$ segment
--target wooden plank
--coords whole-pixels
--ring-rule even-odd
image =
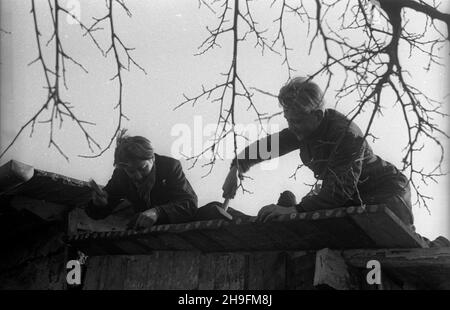
[[[213,249],[210,248],[209,251],[220,252],[229,251],[234,252],[232,251],[246,250],[246,244],[239,239],[239,238],[232,234],[228,233],[224,226],[222,229],[211,229],[205,230],[207,229],[200,230],[201,233],[213,242],[211,243],[217,246]]]
[[[299,220],[284,222],[277,222],[267,223],[267,230],[271,235],[272,238],[277,240],[281,247],[276,247],[279,249],[295,251],[314,248],[323,244],[327,244],[328,240],[323,232],[319,230],[309,221]]]
[[[380,262],[382,271],[395,280],[402,282],[404,287],[411,287],[427,289],[450,289],[450,247],[444,248],[426,248],[404,249],[391,249],[369,250],[364,249],[343,251],[342,254],[347,263],[358,268],[366,268],[366,265],[369,260],[376,260]]]
[[[367,212],[358,212],[360,208],[349,207],[346,211],[355,222],[375,243],[377,248],[426,248],[427,244],[415,233],[411,230],[391,211],[384,205],[367,206]]]
[[[49,286],[45,289],[54,290],[62,290],[66,289],[67,282],[66,281],[66,251],[47,257],[48,261],[45,271],[46,269],[48,273]]]
[[[110,256],[108,255],[103,255],[105,256],[99,256],[102,258],[101,265],[100,263],[99,268],[94,271],[94,272],[98,273],[98,280],[96,289],[100,290],[104,290],[106,287],[108,282],[107,281],[108,274],[109,270],[109,264]]]
[[[308,252],[302,251],[300,252],[288,252],[286,258],[286,289],[293,290],[313,290],[317,289],[314,285],[314,279],[315,265],[316,257],[314,252]]]
[[[194,251],[197,250],[193,245],[188,242],[183,238],[181,237],[182,233],[159,233],[158,237],[164,244],[166,250],[176,250],[185,251],[190,250]]]
[[[216,241],[211,238],[208,233],[209,229],[202,229],[200,230],[192,230],[180,233],[180,237],[184,239],[188,243],[190,244],[198,250],[205,253],[212,252],[219,252],[223,251],[223,246]]]
[[[226,232],[240,239],[242,243],[246,245],[245,250],[271,251],[276,250],[287,250],[298,249],[307,244],[302,243],[302,237],[300,237],[294,232],[290,230],[284,225],[280,225],[279,222],[270,222],[264,223],[258,222],[255,218],[248,221],[238,221],[233,225],[225,227]]]
[[[165,261],[161,259],[161,253],[163,253],[163,251],[155,251],[152,255],[151,261],[148,262],[147,269],[147,283],[145,289],[150,290],[154,290],[159,289],[161,283],[164,283],[164,278],[163,280],[162,275],[160,272],[161,268],[164,268]]]
[[[248,265],[247,280],[248,286],[244,289],[257,290],[281,290],[286,288],[286,253],[282,252],[256,252],[248,254]]]
[[[112,246],[114,246],[120,250],[118,251],[108,251],[108,254],[126,254],[130,253],[137,254],[146,254],[150,253],[148,246],[144,245],[142,245],[138,242],[135,240],[129,239],[131,240],[122,240],[111,243]]]
[[[88,217],[88,215],[81,208],[76,208],[69,212],[68,217],[68,234],[72,236],[79,231],[88,232],[118,231],[126,231],[126,226],[131,217],[130,215],[123,216],[119,214],[110,215],[104,219],[98,220],[94,220]]]
[[[343,217],[321,219],[310,222],[320,231],[323,232],[327,235],[326,240],[330,240],[328,244],[334,248],[342,249],[361,248],[365,248],[373,246],[373,240],[366,235],[362,229],[351,220],[348,216],[344,215]],[[332,212],[335,210],[326,210]]]
[[[160,252],[160,259],[161,263],[158,272],[162,281],[157,287],[158,289],[173,290],[175,289],[180,290],[188,290],[197,289],[198,285],[199,266],[200,256],[199,252],[171,251]]]
[[[397,279],[396,277],[392,278],[391,274],[381,270],[381,284],[371,283],[369,284],[367,280],[367,276],[371,269],[360,269],[360,274],[359,289],[362,290],[401,290],[418,289],[411,284],[412,283],[407,283]]]
[[[105,266],[104,262],[105,262],[107,256],[99,256],[95,257],[88,257],[86,269],[86,273],[83,285],[83,290],[93,290],[100,289],[99,284],[100,279],[104,270],[103,266]]]
[[[346,208],[338,208],[327,210],[319,210],[311,212],[296,213],[279,218],[277,221],[286,223],[283,228],[293,231],[302,239],[299,240],[300,246],[296,249],[320,249],[325,247],[342,248],[352,248],[373,245],[373,241],[369,237],[365,236],[363,231],[349,218],[346,212]]]
[[[348,263],[357,267],[366,268],[367,261],[371,259],[378,260],[383,266],[396,268],[403,267],[435,266],[440,266],[450,268],[450,250],[449,246],[444,248],[422,248],[404,249],[400,248],[392,249],[368,249],[346,250],[341,253]]]
[[[202,255],[200,259],[199,282],[199,290],[233,290],[244,289],[245,285],[245,277],[246,255],[240,254],[227,253],[225,254],[208,254]]]
[[[159,237],[159,233],[158,235],[152,234],[154,235],[147,234],[146,235],[140,236],[135,239],[141,244],[142,244],[148,248],[146,249],[159,250],[167,250],[167,246],[165,242],[160,238]],[[130,254],[134,254],[132,253],[127,253]]]
[[[1,273],[0,290],[62,290],[65,288],[66,278],[64,253],[58,253],[47,257],[41,257],[33,259],[21,266],[17,266],[12,269],[2,271]]]
[[[123,256],[118,256],[114,255],[114,256],[109,255],[107,261],[107,268],[103,275],[105,278],[102,289],[109,290],[120,290],[124,288],[124,284],[127,271],[127,257]]]
[[[337,290],[349,290],[358,288],[354,277],[350,273],[349,269],[344,259],[338,251],[333,251],[327,248],[325,248],[316,252],[316,258],[314,276],[314,286],[319,287],[325,285]]]
[[[271,234],[267,234],[267,230],[261,227],[260,223],[256,223],[254,220],[247,222],[243,222],[238,220],[235,225],[225,226],[224,229],[226,233],[240,239],[240,242],[245,250],[258,250],[263,251],[273,249],[273,245],[278,241],[273,239]]]
[[[148,288],[148,276],[152,276],[149,273],[149,266],[154,260],[155,254],[150,254],[146,255],[132,255],[127,256],[127,272],[125,276],[124,281],[123,289],[128,290],[142,290]]]
[[[14,196],[10,202],[10,206],[15,209],[20,211],[22,210],[26,210],[32,213],[40,218],[45,221],[60,221],[65,220],[65,216],[69,209],[69,207],[63,205],[36,199],[20,196]]]
[[[297,213],[281,217],[267,223],[256,222],[252,220],[243,221],[239,220],[233,223],[218,220],[169,225],[163,225],[155,226],[142,232],[132,232],[112,233],[112,238],[138,239],[153,238],[153,246],[146,244],[151,248],[158,250],[198,250],[204,252],[250,251],[254,250],[263,251],[286,250],[315,250],[327,247],[344,249],[355,248],[378,248],[386,246],[391,247],[418,247],[425,246],[423,240],[410,230],[389,210],[381,206],[371,206],[367,208],[353,207],[313,212]],[[91,234],[82,241],[96,243],[101,243],[103,239]],[[133,254],[144,253],[140,250],[128,253]]]
[[[309,220],[298,220],[296,219],[289,222],[279,223],[277,224],[281,227],[278,229],[283,229],[288,230],[295,233],[297,242],[298,242],[299,246],[294,249],[289,250],[299,250],[318,249],[323,248],[327,246],[332,246],[332,242],[329,238],[325,231],[321,231]],[[300,214],[295,214],[301,216],[301,212]]]
[[[79,249],[84,253],[89,256],[93,256],[106,255],[113,253],[114,254],[126,254],[123,250],[114,244],[114,242],[109,242],[106,240],[101,241],[103,242],[91,242],[87,240],[81,240],[78,242],[73,244],[74,247]]]
[[[91,190],[87,182],[79,180],[53,173],[35,169],[33,177],[13,190],[7,192],[10,194],[21,195],[40,200],[44,200],[72,207],[75,207],[84,205],[91,199]]]
[[[241,249],[246,246],[241,241],[232,234],[226,233],[226,229],[231,223],[224,220],[212,220],[208,221],[204,221],[191,223],[190,230],[188,234],[184,232],[179,234],[184,237],[187,234],[187,241],[203,252],[223,252],[228,250],[233,251]]]

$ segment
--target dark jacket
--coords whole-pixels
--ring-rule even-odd
[[[318,194],[305,196],[296,207],[299,212],[334,208],[365,203],[381,203],[394,195],[401,195],[409,192],[408,180],[395,166],[375,155],[365,139],[364,135],[356,124],[350,121],[342,114],[332,109],[327,109],[324,114],[324,118],[319,127],[312,135],[300,142],[288,128],[267,137],[267,151],[271,153],[273,138],[278,135],[279,142],[279,157],[299,148],[301,161],[314,172],[315,178],[322,181],[322,188]],[[246,148],[244,158],[239,160],[240,168],[245,172],[253,165],[263,160],[259,147],[261,139],[258,143],[257,158],[251,159],[249,147]],[[408,208],[411,209],[410,202]]]
[[[159,216],[157,224],[170,223],[177,223],[190,221],[197,211],[197,196],[183,172],[181,164],[178,160],[168,157],[155,154],[155,161],[149,177],[153,178],[152,182],[153,186],[150,193],[151,197],[151,208],[156,208]],[[132,207],[136,213],[144,211],[148,209],[139,197],[136,187],[124,170],[116,168],[111,178],[104,189],[108,194],[108,205],[104,207],[94,206],[91,201],[86,209],[86,213],[93,219],[101,219],[109,215],[118,204],[125,198],[132,203]]]

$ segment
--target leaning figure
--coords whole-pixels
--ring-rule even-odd
[[[111,178],[103,189],[98,188],[92,191],[92,198],[86,209],[87,215],[94,219],[101,219],[107,217],[122,200],[126,199],[131,203],[135,216],[129,223],[129,228],[136,229],[148,228],[155,224],[179,223],[191,221],[197,210],[197,196],[183,172],[180,162],[173,158],[156,154],[149,140],[144,137],[126,135],[126,130],[122,130],[118,135],[116,148],[114,154],[114,165],[115,169]]]
[[[298,150],[303,164],[312,170],[316,179],[322,182],[321,188],[316,188],[298,203],[292,194],[282,193],[283,204],[274,204],[263,207],[258,214],[259,220],[266,221],[281,214],[311,211],[369,204],[384,204],[406,224],[414,230],[410,187],[407,177],[392,164],[375,155],[358,126],[338,111],[324,108],[323,92],[315,83],[305,77],[296,77],[281,88],[278,98],[288,124],[288,128],[260,140],[249,146],[233,160],[230,171],[223,186],[223,197],[232,199],[235,194],[239,177],[257,163]]]

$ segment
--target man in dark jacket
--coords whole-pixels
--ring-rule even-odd
[[[264,160],[283,155],[299,149],[302,163],[313,171],[316,179],[322,181],[321,189],[313,194],[305,196],[298,204],[288,207],[284,207],[273,204],[262,208],[258,215],[261,220],[265,221],[281,214],[336,208],[354,205],[385,203],[404,223],[413,226],[413,215],[411,209],[411,197],[408,179],[392,164],[375,155],[358,126],[340,113],[332,109],[323,109],[323,94],[318,86],[305,78],[298,77],[290,81],[280,90],[279,99],[284,111],[284,115],[288,123],[288,127],[280,132],[272,135],[249,146],[233,162],[229,173],[223,187],[225,198],[232,198],[236,192],[238,172],[242,174],[248,171],[250,167]],[[271,154],[264,159],[263,152],[259,146],[267,146],[266,154]]]
[[[136,229],[151,227],[154,224],[177,223],[191,221],[197,210],[197,196],[183,172],[180,162],[172,158],[155,154],[149,140],[141,136],[130,137],[125,135],[125,130],[118,137],[114,158],[115,169],[111,178],[103,190],[98,189],[93,191],[91,200],[85,212],[93,219],[100,219],[108,216],[123,199],[127,199],[131,203],[136,215],[129,226]]]

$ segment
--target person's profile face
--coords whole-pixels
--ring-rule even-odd
[[[154,164],[154,159],[149,159],[151,160],[136,160],[122,164],[122,165],[119,166],[125,171],[128,176],[133,182],[138,183],[145,179],[150,173],[152,169]]]
[[[299,141],[301,141],[305,138],[309,136],[312,132],[316,130],[321,120],[314,111],[312,112],[302,111],[299,109],[292,109],[284,108],[284,116],[287,121],[289,129],[294,133]]]

